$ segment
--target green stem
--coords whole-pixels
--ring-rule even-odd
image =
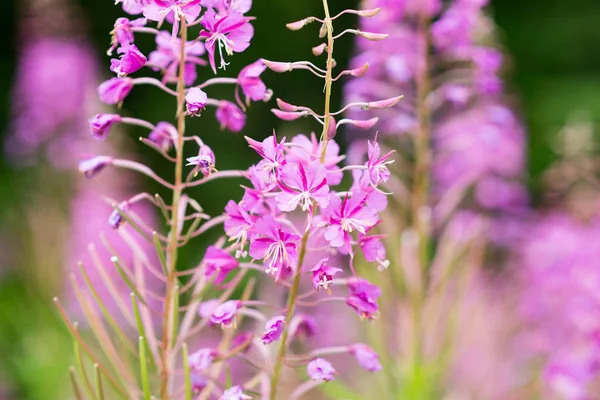
[[[327,0],[323,0],[323,4],[325,15],[325,21],[327,29],[327,59],[325,83],[325,97],[324,122],[323,131],[321,137],[323,144],[321,156],[321,162],[324,162],[326,154],[326,150],[329,140],[327,135],[331,121],[330,104],[331,100],[333,64],[333,50],[334,46],[333,31],[333,25],[331,19]]]
[[[161,362],[161,382],[160,391],[162,400],[169,400],[170,367],[171,353],[173,341],[169,336],[173,331],[171,325],[174,319],[171,313],[173,309],[172,305],[175,301],[174,297],[179,292],[173,289],[177,282],[176,273],[177,269],[178,243],[179,205],[182,194],[183,186],[183,152],[185,128],[185,85],[184,81],[185,63],[185,45],[187,38],[187,30],[186,19],[181,17],[180,36],[181,41],[180,50],[180,61],[177,85],[177,127],[178,133],[176,146],[175,179],[171,209],[171,217],[169,227],[169,241],[167,247],[167,271],[166,296],[164,307],[164,315],[162,331]]]

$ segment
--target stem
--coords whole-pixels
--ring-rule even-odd
[[[430,240],[429,233],[429,218],[425,218],[424,213],[428,212],[429,204],[430,169],[431,156],[430,140],[430,111],[427,103],[430,87],[428,72],[429,64],[428,56],[429,50],[429,21],[426,15],[422,14],[419,19],[418,31],[420,40],[419,49],[424,65],[420,68],[416,78],[417,100],[417,114],[419,125],[419,129],[415,138],[415,153],[416,163],[414,173],[414,181],[412,209],[413,223],[418,235],[418,253],[419,269],[422,276],[421,281],[424,285],[429,262],[429,256],[428,252]],[[424,287],[416,289],[414,301],[413,320],[414,327],[413,336],[413,365],[415,374],[419,372],[422,349],[422,334],[421,330]]]
[[[169,225],[169,242],[167,246],[167,272],[166,297],[164,305],[164,315],[162,331],[161,362],[162,362],[160,391],[162,400],[169,400],[170,369],[172,345],[174,341],[169,336],[173,331],[170,323],[175,320],[171,315],[173,309],[172,305],[176,300],[177,290],[173,290],[177,282],[176,272],[177,268],[178,244],[177,230],[179,223],[179,205],[183,188],[183,151],[185,128],[185,115],[184,111],[185,99],[184,69],[185,63],[185,46],[187,38],[187,28],[185,18],[181,18],[180,37],[181,38],[179,71],[177,85],[177,128],[178,132],[176,150],[175,173],[175,179],[171,209],[171,219]]]
[[[330,107],[331,91],[332,87],[333,57],[333,48],[334,44],[333,31],[333,26],[329,11],[328,3],[327,0],[323,0],[323,4],[325,15],[325,21],[327,28],[327,65],[325,79],[325,99],[324,124],[321,139],[323,142],[321,157],[321,162],[323,163],[325,159],[327,145],[329,141],[327,135],[331,118]]]
[[[306,253],[307,243],[310,230],[307,230],[302,239],[296,272],[295,273],[293,282],[288,299],[287,310],[284,329],[280,341],[280,346],[278,352],[273,376],[271,380],[270,396],[270,400],[275,400],[277,386],[286,350],[287,341],[289,333],[288,327],[291,320],[293,318],[296,305],[296,300],[298,296],[300,281],[302,266]]]

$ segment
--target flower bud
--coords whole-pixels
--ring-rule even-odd
[[[366,370],[372,372],[380,371],[382,367],[379,361],[379,358],[376,352],[370,347],[364,344],[359,343],[349,346],[349,353],[355,356],[360,366]]]
[[[186,103],[186,110],[188,115],[193,116],[200,116],[206,105],[208,101],[208,98],[205,92],[200,89],[196,87],[194,87],[189,89],[189,90],[185,97]]]
[[[320,358],[316,358],[310,362],[307,366],[307,372],[309,376],[312,380],[319,381],[330,381],[334,380],[334,375],[336,371],[333,366],[329,362],[324,359]]]
[[[326,137],[328,140],[332,140],[336,136],[337,130],[337,125],[334,117],[330,116],[328,118],[329,121],[327,127]]]
[[[367,73],[369,67],[369,63],[368,62],[366,63],[360,67],[350,70],[349,69],[349,74],[354,77],[358,77],[357,78],[361,77]]]
[[[283,332],[283,328],[285,324],[285,316],[277,316],[272,318],[266,323],[265,327],[265,331],[261,338],[264,344],[268,344],[273,342],[279,340]]]
[[[324,43],[321,44],[321,45],[313,47],[312,50],[313,55],[318,56],[322,55],[326,48],[326,44]]]
[[[367,40],[376,41],[382,40],[388,37],[389,36],[388,34],[384,34],[368,32],[364,32],[360,31],[359,35],[367,39]]]
[[[302,20],[286,24],[287,28],[293,31],[296,31],[301,29],[306,25],[310,23],[314,22],[315,18],[313,17],[309,17]]]
[[[292,64],[288,62],[285,63],[281,62],[276,62],[263,59],[260,60],[267,66],[267,67],[275,72],[281,73],[286,72],[292,71]]]
[[[90,179],[99,173],[107,166],[111,164],[113,158],[106,156],[96,156],[80,161],[78,167],[79,171],[84,174],[86,178]]]
[[[351,120],[345,119],[344,122],[355,126],[360,129],[361,129],[365,130],[370,129],[377,123],[379,118],[375,117],[368,120]]]
[[[328,31],[326,23],[323,23],[320,29],[319,34],[319,38],[323,38],[327,35],[327,31]]]
[[[286,121],[292,121],[308,115],[308,112],[304,111],[300,112],[288,112],[275,109],[270,110],[279,118]]]
[[[115,124],[121,122],[121,116],[117,114],[96,114],[95,116],[89,119],[90,129],[92,135],[97,139],[104,139],[106,138],[111,127]]]
[[[125,221],[125,219],[121,213],[129,208],[129,202],[125,201],[120,203],[117,207],[121,212],[119,212],[116,208],[110,215],[108,221],[109,225],[114,229],[118,229]]]
[[[232,326],[236,311],[241,307],[241,302],[237,300],[230,300],[216,307],[211,314],[210,321],[212,324],[219,325],[224,328]]]
[[[371,109],[379,109],[388,108],[393,106],[397,104],[403,97],[402,94],[401,96],[397,96],[392,98],[376,101],[367,103],[366,109],[370,110]]]
[[[131,78],[115,78],[110,79],[99,85],[97,89],[99,97],[101,101],[107,104],[117,104],[121,103],[125,99],[132,89],[134,85]]]
[[[372,17],[376,15],[380,10],[380,8],[374,8],[376,9],[363,10],[359,10],[357,14],[362,17]]]
[[[276,101],[278,106],[282,111],[289,112],[296,112],[298,109],[298,107],[289,103],[286,102],[278,98]]]

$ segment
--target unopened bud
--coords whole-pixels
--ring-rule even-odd
[[[276,99],[278,107],[283,111],[288,112],[296,112],[298,109],[298,107],[284,101],[278,98]]]
[[[337,131],[337,125],[334,117],[330,116],[328,118],[327,130],[326,133],[326,137],[328,140],[332,140],[336,135]]]
[[[286,72],[292,71],[292,64],[288,62],[284,63],[285,62],[276,62],[263,59],[260,60],[267,66],[267,67],[275,72],[281,73]]]
[[[302,20],[286,24],[287,28],[293,31],[296,31],[301,29],[306,25],[313,22],[316,19],[313,17],[309,17]]]
[[[365,32],[359,31],[359,35],[367,39],[367,40],[376,41],[382,40],[388,37],[390,35],[386,34],[375,33],[369,32]]]
[[[367,103],[367,106],[364,108],[368,110],[371,109],[377,109],[388,108],[393,106],[397,104],[403,97],[402,94],[401,96],[397,96],[392,98]]]
[[[365,63],[365,64],[358,68],[353,69],[349,71],[349,74],[353,76],[358,78],[364,76],[367,71],[369,67],[369,63]]]
[[[279,118],[283,120],[290,121],[292,121],[308,115],[308,112],[304,111],[300,112],[288,112],[275,109],[270,110]]]
[[[378,121],[379,117],[375,117],[367,120],[351,120],[347,123],[349,123],[357,127],[357,128],[365,130],[370,129],[375,126],[375,125]]]
[[[375,8],[377,9],[364,10],[360,10],[358,11],[358,15],[362,17],[371,17],[376,15],[380,10],[380,8]]]
[[[319,38],[323,38],[327,35],[327,31],[328,31],[326,23],[323,23],[320,29],[319,34]]]
[[[313,55],[318,56],[322,55],[326,48],[326,44],[324,43],[323,43],[320,45],[312,48],[312,51]]]

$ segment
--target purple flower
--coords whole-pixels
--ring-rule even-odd
[[[102,171],[104,168],[112,163],[112,158],[107,156],[96,156],[94,157],[88,158],[79,162],[78,167],[79,171],[84,174],[86,178],[90,179]]]
[[[288,231],[270,216],[266,216],[256,221],[254,229],[260,237],[256,238],[251,242],[250,249],[250,255],[256,259],[264,259],[268,264],[267,273],[271,273],[279,277],[284,270],[295,267],[297,259],[297,248],[300,236]]]
[[[165,151],[168,151],[172,145],[176,141],[178,134],[177,129],[171,124],[167,122],[160,122],[156,125],[155,129],[150,132],[148,139],[157,145]]]
[[[279,340],[282,334],[285,323],[285,316],[276,316],[267,321],[265,327],[265,331],[261,338],[264,344],[268,344],[273,342]]]
[[[217,285],[223,282],[228,273],[232,270],[238,267],[239,264],[236,258],[233,257],[227,252],[214,246],[209,246],[202,262],[205,268],[205,276],[208,277],[215,275],[213,283]]]
[[[216,113],[216,117],[219,122],[222,130],[226,128],[233,132],[240,132],[243,128],[245,124],[246,120],[246,116],[240,108],[233,103],[225,100],[220,100],[218,106]]]
[[[98,94],[101,101],[107,104],[117,104],[122,103],[125,98],[130,92],[134,86],[132,78],[119,78],[115,77],[108,80],[104,82],[98,86]]]
[[[312,380],[319,381],[330,381],[334,380],[334,376],[333,376],[336,372],[331,363],[321,358],[316,358],[310,362],[307,366],[307,372],[309,376]]]
[[[219,15],[226,15],[232,12],[238,12],[242,14],[248,12],[251,8],[252,4],[252,0],[234,0],[236,1],[228,0],[202,0],[201,5],[208,8],[213,8],[217,11]]]
[[[149,62],[155,70],[161,69],[164,73],[163,82],[176,82],[179,71],[181,39],[171,37],[168,32],[161,31],[156,36],[157,50],[149,53]],[[203,44],[197,41],[187,41],[184,47],[185,60],[184,71],[184,82],[186,86],[192,86],[197,77],[196,68],[197,65],[206,65],[206,61],[198,57],[206,53]]]
[[[206,93],[197,87],[192,87],[188,92],[185,97],[187,114],[191,116],[200,116],[206,105],[208,100]]]
[[[288,152],[288,161],[292,161],[299,162],[303,160],[307,161],[320,160],[323,143],[319,141],[313,132],[309,138],[305,135],[298,135],[292,138],[291,142],[298,147],[291,147]],[[327,180],[328,185],[334,186],[340,184],[343,177],[343,172],[338,172],[339,168],[338,163],[342,161],[345,157],[339,155],[340,147],[334,140],[330,140],[327,145],[325,158],[323,163],[328,171]]]
[[[191,369],[197,371],[203,371],[209,368],[212,364],[214,360],[218,355],[217,350],[212,348],[203,348],[189,355],[188,362]]]
[[[381,239],[382,235],[371,235],[373,236],[359,234],[359,245],[363,253],[364,257],[367,262],[378,262],[378,269],[381,271],[388,268],[390,263],[386,258],[386,250],[380,239]]]
[[[114,229],[118,229],[125,221],[125,219],[121,213],[117,210],[115,210],[117,209],[113,210],[109,217],[108,222],[110,226]],[[121,202],[118,206],[119,210],[122,212],[126,211],[129,207],[129,203],[125,201],[126,202]]]
[[[363,234],[370,228],[376,224],[378,220],[377,212],[372,208],[365,206],[366,196],[360,193],[356,193],[351,197],[346,196],[343,200],[333,193],[330,197],[330,202],[329,206],[324,212],[329,218],[330,225],[326,228],[324,236],[333,247],[341,247],[345,246],[345,250],[352,254],[351,233],[355,230]]]
[[[377,298],[381,296],[381,291],[379,287],[361,278],[354,278],[347,284],[350,291],[350,295],[347,299],[347,304],[351,306],[362,318],[373,319],[375,314],[378,312]]]
[[[225,16],[218,16],[211,7],[203,15],[201,22],[205,30],[200,31],[200,38],[205,39],[205,46],[209,56],[209,62],[214,73],[216,73],[215,56],[215,52],[218,50],[221,59],[219,68],[224,68],[228,65],[223,58],[223,50],[229,56],[233,55],[233,52],[242,52],[248,48],[250,41],[255,31],[249,22],[250,18],[244,16],[240,13],[235,11]]]
[[[145,66],[147,59],[138,49],[133,43],[129,45],[120,47],[117,53],[122,54],[120,59],[111,59],[111,65],[110,70],[116,73],[119,77],[123,77],[135,72]]]
[[[216,307],[213,311],[210,317],[210,322],[216,325],[220,325],[225,328],[231,326],[237,310],[241,305],[239,301],[235,300],[230,300]]]
[[[276,200],[281,211],[288,212],[295,210],[299,205],[303,211],[312,210],[314,201],[323,209],[329,205],[329,187],[327,184],[327,169],[318,161],[313,161],[309,163],[301,162],[297,164],[289,163],[283,166],[279,180],[279,185],[282,191],[276,196]]]
[[[126,18],[118,18],[115,23],[113,31],[111,31],[112,38],[111,39],[111,46],[108,51],[108,55],[112,55],[112,53],[117,47],[131,45],[134,41],[134,35],[132,27],[144,26],[147,21],[143,18],[132,21]]]
[[[134,15],[142,13],[143,6],[142,2],[146,0],[118,0],[114,3],[117,4],[122,3],[122,9],[129,14]]]
[[[245,400],[253,398],[249,396],[244,394],[242,389],[240,385],[236,385],[224,391],[222,397],[221,395],[220,400]]]
[[[143,10],[144,16],[149,19],[161,23],[168,17],[171,21],[179,21],[180,15],[183,15],[189,24],[193,23],[198,17],[200,15],[201,9],[200,0],[148,0],[148,4],[144,5]],[[173,23],[174,31],[173,36],[175,37],[178,31],[177,29],[178,23]]]
[[[121,116],[117,114],[96,114],[95,116],[89,119],[90,129],[92,135],[97,139],[105,139],[107,136],[109,131],[113,125],[121,121]]]
[[[195,177],[200,171],[205,176],[210,174],[214,169],[215,161],[215,157],[213,152],[208,145],[201,144],[198,155],[193,157],[190,157],[186,159],[188,163],[186,166],[194,166],[193,172]]]
[[[349,352],[355,356],[360,366],[368,371],[372,372],[376,372],[382,370],[382,367],[379,361],[379,358],[376,352],[370,347],[364,344],[357,343],[350,346]]]
[[[224,223],[224,229],[230,240],[234,240],[241,245],[241,250],[236,255],[236,257],[245,256],[245,252],[243,251],[246,241],[254,236],[252,229],[254,226],[255,218],[250,215],[243,206],[239,205],[232,200],[230,200],[225,208],[225,212],[228,217]]]
[[[246,103],[249,104],[250,100],[257,101],[265,100],[267,97],[267,88],[263,81],[260,78],[261,73],[266,69],[266,65],[260,60],[243,68],[240,72],[237,79],[238,80],[238,84],[241,88],[245,96]]]
[[[280,143],[277,143],[277,139],[274,131],[273,135],[268,137],[261,142],[256,141],[248,137],[245,137],[251,148],[255,150],[263,159],[257,164],[256,171],[267,171],[269,178],[267,179],[271,182],[275,182],[276,178],[279,177],[282,168],[286,163],[286,159],[284,154],[285,146],[285,138],[282,139]]]
[[[375,185],[377,185],[382,182],[387,182],[390,176],[390,173],[386,165],[393,162],[393,160],[387,161],[388,159],[394,151],[389,152],[383,156],[380,156],[380,147],[377,141],[377,133],[374,142],[368,141],[368,160],[366,164],[369,174],[371,182]]]
[[[328,257],[319,261],[314,268],[311,269],[312,275],[312,280],[315,291],[323,288],[328,291],[333,281],[333,276],[337,273],[342,271],[342,269],[334,267],[330,267],[326,265],[329,261]]]
[[[312,337],[316,335],[318,331],[318,326],[316,320],[313,316],[306,314],[302,314],[295,317],[297,319],[297,323],[295,331],[293,334],[300,338],[307,338]]]

